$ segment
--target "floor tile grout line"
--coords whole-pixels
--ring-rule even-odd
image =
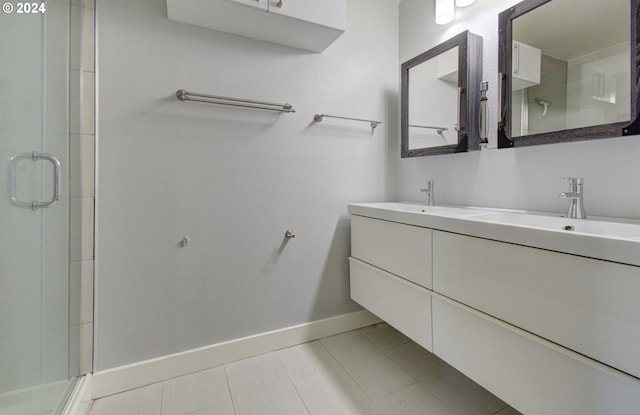
[[[384,356],[388,359],[410,378],[413,379],[413,383],[406,386],[407,387],[419,383],[417,379],[409,372],[403,367],[392,359],[382,350],[366,336],[359,332],[356,333],[364,338],[366,342],[370,344]],[[391,391],[374,399],[378,399],[387,396],[405,388],[403,387],[395,391]],[[367,395],[372,402],[375,400],[367,394]],[[346,367],[345,370],[346,372]]]
[[[428,387],[420,382],[418,381],[415,383],[407,386],[397,391],[391,393],[396,393],[412,387],[419,387],[423,389],[427,393],[431,394],[437,401],[441,403],[444,408],[448,411],[450,415],[463,415],[465,414],[460,414],[449,406],[446,402],[437,395],[431,391]],[[392,394],[388,394],[373,401],[375,405],[377,400],[387,397]],[[498,415],[496,414],[488,414],[486,415]]]
[[[341,362],[333,355],[329,349],[325,347],[325,348],[329,353],[338,363],[343,370],[347,374],[370,401],[373,402],[375,401],[357,381],[348,370],[347,368],[343,366]],[[413,383],[412,383],[406,387],[418,383],[417,379],[409,373],[403,368],[394,361],[387,356],[391,361],[395,364],[412,379],[413,379]],[[366,342],[368,342],[373,345],[377,351],[377,348],[368,338],[360,333],[356,329],[356,333],[364,338]],[[393,391],[374,399],[378,399],[384,396],[388,396],[390,394],[398,391]],[[381,352],[385,357],[386,355],[382,351]]]
[[[375,324],[368,326],[355,330],[356,331],[363,336],[379,350],[383,352],[385,351],[411,342],[412,340],[406,336],[401,332],[391,326],[387,323],[375,323]],[[386,347],[379,346],[374,342],[366,335],[362,332],[368,328],[375,327],[383,324],[387,324],[392,329],[397,331],[404,336],[406,340],[402,342],[397,344],[391,345],[385,348]]]
[[[331,351],[322,344],[323,348],[331,355],[338,364],[339,365],[334,367],[340,367],[348,377],[348,378],[352,380],[354,384],[362,393],[362,395],[368,399],[378,411],[382,414],[382,412],[374,402],[374,400],[370,397],[359,383],[354,379],[352,375],[342,364],[331,352]]]
[[[235,362],[231,362],[231,364],[245,360],[251,359],[255,357],[270,355],[275,355],[276,360],[280,367],[284,372],[286,377],[290,384],[293,388],[300,402],[303,406],[307,415],[311,414],[304,400],[300,394],[296,386],[279,356],[276,350],[262,354],[245,359],[242,359]],[[235,415],[238,415],[236,404],[237,403],[235,399],[233,399],[233,395],[230,390],[232,398],[232,402],[234,409]],[[229,377],[227,375],[228,384],[230,389]],[[228,364],[225,365],[225,374],[227,369]],[[294,345],[290,347],[295,347]]]
[[[162,415],[163,409],[164,398],[165,386],[165,381],[163,381],[161,385],[160,404],[160,410],[159,415]]]
[[[311,373],[298,377],[293,369],[290,373],[284,359],[277,351],[271,351],[276,354],[276,359],[280,367],[285,371],[285,375],[296,392],[297,396],[305,409],[307,415],[312,414],[311,410],[301,393],[302,388],[297,385],[298,379],[335,369],[340,368],[356,387],[354,393],[357,389],[379,414],[385,414],[379,405],[379,401],[393,394],[415,387],[419,387],[434,397],[453,415],[463,415],[448,404],[446,400],[442,399],[437,391],[432,390],[427,383],[423,383],[405,367],[411,367],[410,361],[404,361],[397,355],[395,359],[391,356],[398,354],[393,352],[412,343],[410,339],[406,341],[383,348],[363,333],[361,328],[353,331],[363,345],[379,352],[380,357],[387,359],[414,381],[396,390],[391,391],[381,390],[384,394],[373,399],[363,387],[346,368],[344,364],[349,364],[349,359],[342,363],[327,346],[331,342],[326,342],[327,339],[349,333],[347,332],[321,338],[306,343],[318,342],[319,347],[335,361],[335,366],[323,367]],[[229,398],[234,415],[238,415],[237,403],[233,396],[228,373],[228,364],[223,364],[194,372],[189,375],[222,366]],[[170,378],[156,383],[160,383],[160,402],[158,415],[162,415],[165,407],[164,394],[167,393],[166,386]],[[483,412],[487,415],[498,415],[511,407],[505,402],[501,402],[504,406],[494,412],[489,413],[490,408],[486,407]],[[393,334],[389,336],[379,336],[385,332],[377,332],[375,339],[383,339],[379,344],[384,344],[386,337],[393,338]],[[93,415],[96,400],[92,400],[87,413]],[[300,344],[279,349],[283,350],[301,346]],[[345,347],[338,347],[335,351],[339,351]],[[429,355],[425,355],[425,359],[429,359]],[[437,358],[433,353],[428,353]]]
[[[463,415],[465,414],[460,414],[452,407],[447,402],[447,400],[443,399],[437,391],[431,389],[428,385],[421,381],[416,379],[417,383],[443,403],[443,404],[452,414],[459,415]],[[392,356],[385,352],[385,355],[404,370],[408,372],[405,368],[401,363],[396,361]],[[509,406],[506,402],[502,402],[506,405],[497,411],[489,415],[498,415],[500,412],[509,407]],[[469,378],[461,372],[459,372],[464,378],[468,379],[471,383],[478,384]],[[388,349],[389,351],[401,347],[407,343]],[[428,353],[439,359],[438,356],[427,350]],[[492,392],[487,391],[488,394]],[[411,376],[415,378],[414,376],[410,374]]]
[[[464,415],[462,414],[458,414],[458,412],[448,404],[446,400],[441,397],[440,394],[433,390],[426,384],[419,380],[410,373],[408,371],[401,363],[395,360],[392,356],[385,352],[384,354],[390,359],[397,365],[410,374],[412,378],[416,379],[416,383],[425,389],[429,393],[430,393],[438,399],[449,412],[456,415]],[[390,351],[394,349],[399,348],[406,344],[407,343],[388,349]],[[433,354],[433,353],[427,350],[427,352]],[[496,415],[495,413],[491,415]]]
[[[287,374],[293,383],[293,377],[289,373],[280,356],[279,352],[287,349],[297,347],[306,344],[317,342],[333,359],[336,363],[335,365],[324,368],[319,369],[316,371],[307,375],[299,376],[301,378],[313,375],[313,374],[323,372],[341,365],[330,352],[324,346],[320,341],[322,339],[316,339],[316,340],[285,348],[275,351],[276,355],[284,367]]]
[[[185,375],[170,378],[160,382],[156,382],[155,384],[162,383],[161,402],[161,410],[160,415],[163,415],[165,403],[172,403],[171,394],[166,402],[164,396],[167,391],[167,385],[172,382],[175,382],[182,378],[192,378],[195,376],[201,375],[205,372],[213,373],[213,371],[223,371],[222,376],[224,376],[227,394],[226,399],[219,399],[224,395],[212,394],[216,397],[213,402],[202,407],[192,408],[187,412],[183,412],[184,409],[178,409],[180,413],[170,414],[167,415],[190,415],[211,407],[227,402],[232,402],[231,394],[228,379],[224,365],[225,364],[221,364],[192,372]],[[192,383],[195,385],[202,386],[206,389],[214,384],[208,377],[197,382],[188,379],[187,384]],[[172,408],[170,404],[166,407]]]
[[[373,402],[373,401],[360,384],[354,379],[352,375],[343,365],[329,349],[323,344],[322,343],[323,338],[318,340],[322,345],[325,350],[331,355],[338,364],[338,365],[354,383],[363,394],[369,401]],[[333,336],[328,336],[331,337]]]
[[[377,410],[382,414],[384,414],[384,412],[376,402],[378,400],[389,396],[392,394],[413,386],[417,384],[421,385],[415,377],[387,355],[386,351],[393,348],[398,347],[411,341],[409,338],[407,342],[404,342],[396,345],[385,348],[380,347],[372,341],[364,334],[360,331],[364,329],[364,328],[358,330],[358,334],[359,334],[363,337],[379,351],[382,355],[386,357],[391,361],[410,377],[414,382],[398,390],[390,392],[386,394],[374,399],[369,396],[355,379],[353,379],[351,375],[346,369],[344,369],[348,376],[352,378],[358,387],[363,391],[365,395],[370,401]],[[372,326],[380,325],[382,323],[378,323]]]
[[[227,389],[229,393],[229,397],[231,402],[234,415],[237,415],[236,403],[234,400],[231,390],[229,378],[227,371],[227,364],[223,364],[225,365],[222,365],[224,373],[227,386]]]
[[[311,411],[308,406],[300,392],[296,383],[287,369],[281,358],[279,353],[275,352],[274,352],[278,361],[284,370],[297,395],[302,403],[307,413],[307,415],[311,415]],[[319,372],[326,369],[321,369]],[[281,349],[279,350],[283,350],[285,349]],[[295,347],[297,346],[292,346]]]
[[[408,343],[403,343],[405,344],[398,345],[392,348],[387,349],[384,353],[386,357],[387,357],[391,360],[403,370],[408,373],[411,377],[415,379],[417,383],[424,387],[425,389],[437,397],[438,397],[438,399],[442,400],[439,396],[426,385],[407,370],[404,365],[394,359],[387,351],[389,351],[389,352],[393,350],[401,347],[407,344]],[[427,350],[427,352],[433,354],[433,353]]]

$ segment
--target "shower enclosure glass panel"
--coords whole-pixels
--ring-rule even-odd
[[[56,414],[62,408],[66,396],[78,374],[79,351],[78,330],[72,325],[78,317],[79,289],[70,286],[69,261],[69,212],[68,171],[69,135],[69,60],[70,0],[51,0],[28,4],[5,0],[0,17],[0,415]]]

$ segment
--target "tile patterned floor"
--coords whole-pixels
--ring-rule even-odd
[[[430,415],[521,415],[499,399],[385,323],[376,325],[228,364],[97,400],[93,404],[90,415]]]

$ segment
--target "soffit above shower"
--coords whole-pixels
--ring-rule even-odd
[[[322,1],[312,0],[167,0],[168,19],[268,42],[321,53],[344,32],[346,27],[346,0],[326,0]]]

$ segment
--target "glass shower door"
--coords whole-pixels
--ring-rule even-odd
[[[68,195],[69,99],[69,20],[71,7],[69,0],[51,0],[26,7],[27,3],[5,0],[0,15],[0,415],[28,415],[53,414],[59,411],[75,375],[73,362],[79,359],[76,355],[78,347],[70,348],[71,325],[69,269],[69,200]]]

